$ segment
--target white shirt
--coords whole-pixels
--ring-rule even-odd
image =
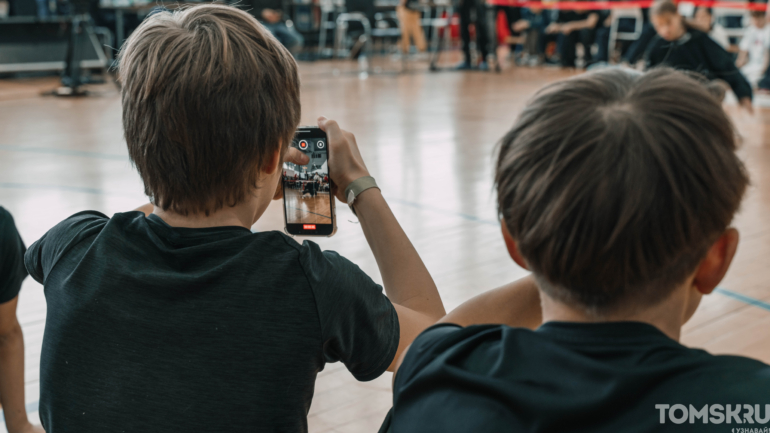
[[[746,29],[739,46],[740,50],[748,52],[748,64],[745,66],[760,67],[764,64],[764,57],[767,50],[770,49],[770,25],[766,25],[761,29],[751,25]]]

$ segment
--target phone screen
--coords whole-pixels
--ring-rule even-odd
[[[334,213],[334,200],[331,190],[328,165],[328,142],[326,134],[319,128],[313,128],[307,127],[298,130],[291,145],[306,154],[309,158],[308,164],[302,166],[284,161],[282,177],[286,231],[293,235],[308,235],[329,236],[333,235],[336,229]]]

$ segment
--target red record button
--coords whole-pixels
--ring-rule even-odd
[[[303,227],[304,230],[316,230],[316,225],[314,224],[304,224]]]
[[[299,148],[303,150],[306,150],[308,147],[308,142],[305,140],[300,140],[299,143]]]

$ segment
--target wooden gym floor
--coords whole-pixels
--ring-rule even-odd
[[[507,131],[530,95],[543,85],[572,74],[554,69],[508,68],[500,74],[413,71],[400,75],[389,74],[362,76],[345,70],[334,72],[335,64],[320,63],[302,64],[302,124],[313,124],[319,114],[338,120],[343,127],[355,133],[368,166],[400,222],[423,257],[437,284],[448,310],[476,294],[526,275],[507,257],[496,218],[492,188],[492,154],[496,141]],[[55,87],[57,80],[50,79],[0,80],[0,204],[12,212],[26,244],[32,243],[56,223],[79,210],[95,209],[108,214],[131,210],[146,202],[139,177],[130,165],[122,136],[120,99],[113,86],[100,86],[98,95],[82,99],[58,99],[38,96],[40,91]],[[707,297],[684,333],[683,343],[718,353],[740,354],[770,362],[770,169],[770,110],[759,110],[753,117],[726,103],[745,141],[739,153],[751,172],[752,186],[735,223],[743,235],[738,255],[719,292]],[[357,383],[341,364],[330,364],[319,376],[309,418],[310,432],[376,432],[391,403],[389,372],[369,383]],[[39,359],[46,313],[42,286],[27,278],[21,294],[19,313],[26,339],[26,385],[30,416],[37,419]],[[323,248],[337,250],[379,281],[381,276],[363,235],[346,205],[337,205],[339,231],[334,237],[315,239]],[[258,230],[282,230],[283,224],[282,204],[275,202],[254,228]]]
[[[286,202],[287,213],[286,218],[288,223],[327,224],[331,224],[331,217],[330,196],[329,192],[319,192],[313,197],[308,194],[302,195],[299,190],[289,189],[284,189],[284,199]]]

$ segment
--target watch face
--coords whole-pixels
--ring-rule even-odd
[[[348,192],[347,200],[347,204],[352,205],[355,199],[355,195],[353,191],[352,190]]]

